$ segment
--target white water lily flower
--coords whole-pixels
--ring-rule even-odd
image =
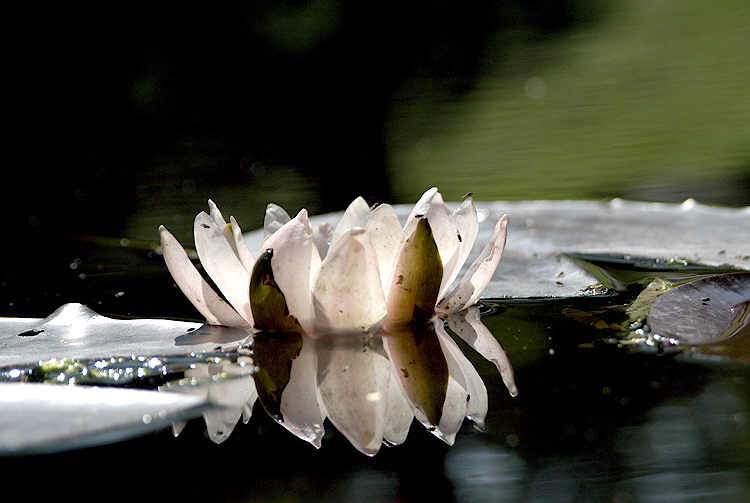
[[[263,244],[255,260],[244,242],[240,229],[233,217],[228,224],[211,200],[209,213],[201,213],[195,218],[194,239],[200,262],[220,293],[216,293],[193,265],[183,248],[162,225],[160,230],[166,264],[179,287],[209,323],[262,331],[254,336],[254,361],[260,370],[254,377],[255,392],[268,413],[295,435],[319,447],[327,417],[359,451],[372,456],[383,443],[402,444],[414,417],[450,445],[466,416],[481,426],[486,413],[487,393],[481,379],[446,332],[436,314],[445,316],[474,305],[495,271],[505,246],[507,215],[500,219],[489,242],[461,279],[456,281],[477,237],[478,218],[470,197],[451,213],[435,187],[422,196],[402,227],[391,205],[370,206],[359,197],[347,209],[335,229],[324,223],[313,229],[303,209],[294,219],[273,203],[266,209]],[[472,319],[461,322],[474,336],[466,341],[498,366],[512,394],[516,394],[508,368],[501,369],[502,349],[474,327]]]

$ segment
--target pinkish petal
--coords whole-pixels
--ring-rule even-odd
[[[403,237],[403,231],[397,216],[390,205],[382,204],[377,207],[371,212],[365,228],[370,237],[377,259],[383,292],[387,292],[391,284],[394,266]]]
[[[367,333],[384,318],[386,311],[385,300],[381,284],[375,252],[365,231],[356,227],[340,237],[333,245],[326,258],[322,263],[313,290],[313,302],[315,314],[315,334],[326,335],[346,334],[352,332]]]
[[[204,268],[219,289],[233,307],[251,325],[253,321],[249,300],[249,290],[250,275],[242,264],[223,232],[211,217],[202,211],[196,217],[194,227],[194,236],[196,248],[199,257]]]
[[[363,335],[352,335],[344,337],[327,337],[316,340],[316,351],[318,359],[317,380],[321,397],[330,420],[345,437],[360,451],[369,456],[375,455],[381,446],[385,427],[385,415],[390,374],[390,365],[384,352],[381,339]]]
[[[296,217],[285,224],[266,240],[264,244],[264,249],[273,249],[273,256],[271,261],[274,278],[279,288],[284,295],[290,314],[296,318],[306,333],[311,333],[314,318],[310,285],[311,277],[316,276],[320,261],[317,251],[312,241],[312,229],[306,212],[303,208]]]
[[[494,364],[498,370],[511,396],[517,396],[518,392],[514,379],[513,368],[505,352],[498,341],[486,326],[481,322],[479,308],[475,306],[470,307],[447,317],[448,326],[462,339],[486,359]]]
[[[440,303],[439,311],[445,313],[455,312],[474,304],[479,300],[481,294],[493,276],[501,258],[507,238],[507,230],[508,218],[505,214],[497,223],[492,236],[485,247],[463,277],[454,292],[448,296],[446,300]]]
[[[191,262],[183,248],[174,237],[163,225],[159,229],[165,262],[176,283],[188,299],[205,318],[209,324],[247,328],[251,327],[245,320],[211,288]]]
[[[369,216],[370,210],[365,200],[361,197],[357,197],[346,209],[341,219],[334,229],[331,241],[331,247],[340,238],[350,230],[356,227],[365,228]]]

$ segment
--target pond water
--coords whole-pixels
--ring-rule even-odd
[[[642,344],[617,344],[624,309],[653,277],[696,276],[706,271],[650,268],[604,257],[587,257],[601,272],[620,281],[620,293],[589,298],[486,301],[484,322],[503,345],[514,368],[520,395],[511,398],[494,366],[460,342],[460,346],[488,386],[489,409],[484,432],[465,423],[453,447],[446,446],[415,422],[404,445],[383,449],[374,459],[363,456],[329,423],[320,451],[295,438],[265,415],[258,403],[250,423],[240,423],[224,443],[217,445],[206,438],[204,421],[193,419],[176,439],[168,430],[121,443],[58,454],[0,459],[0,472],[6,477],[31,473],[45,480],[45,486],[66,491],[100,489],[103,498],[125,483],[134,495],[192,500],[203,497],[216,501],[619,501],[746,501],[750,496],[750,369],[745,365]],[[195,318],[195,313],[175,288],[158,255],[148,250],[114,244],[67,242],[57,254],[70,262],[63,267],[41,264],[37,272],[46,278],[47,289],[21,279],[6,285],[7,302],[26,315],[44,315],[64,299],[86,303],[102,314]],[[183,362],[173,363],[176,378],[184,367]],[[158,380],[135,385],[148,387],[160,384]]]

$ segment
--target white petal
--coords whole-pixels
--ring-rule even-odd
[[[219,209],[215,203],[210,199],[208,201],[209,210],[209,214],[214,221],[219,227],[223,228],[227,223]]]
[[[241,228],[233,216],[230,216],[231,229],[233,240],[233,247],[240,261],[250,275],[254,264],[254,259],[247,247],[243,238]]]
[[[333,335],[352,332],[367,333],[382,320],[386,313],[385,299],[381,284],[375,252],[365,231],[356,227],[339,238],[333,245],[326,258],[322,263],[313,290],[313,302],[315,314],[315,335]]]
[[[306,333],[311,333],[314,318],[310,286],[311,276],[315,275],[320,262],[317,251],[312,242],[312,229],[307,216],[307,211],[302,209],[296,217],[285,224],[264,242],[264,249],[273,249],[273,257],[271,261],[274,278],[285,298],[290,314],[296,318]]]
[[[431,201],[434,196],[438,191],[437,187],[433,187],[424,192],[413,208],[408,217],[404,226],[405,230],[409,226],[412,221],[419,218],[418,215],[424,215]]]
[[[469,394],[466,389],[465,378],[457,361],[451,352],[447,350],[445,337],[449,337],[442,327],[443,322],[439,319],[434,320],[436,332],[448,366],[449,372],[448,388],[439,425],[432,433],[449,445],[453,445],[457,433],[463,424],[463,420],[467,414],[467,403],[470,399]]]
[[[221,229],[207,213],[202,212],[196,216],[194,227],[194,235],[196,248],[202,265],[221,292],[235,309],[251,325],[253,321],[249,300],[249,289],[250,275],[243,265]]]
[[[217,381],[208,385],[208,401],[221,407],[209,410],[203,413],[210,439],[216,443],[220,443],[227,439],[242,415],[244,407],[255,390],[254,382],[251,376],[241,376],[243,377],[228,378]]]
[[[514,379],[513,368],[505,352],[498,341],[486,326],[481,322],[479,308],[474,305],[467,309],[448,316],[447,321],[450,327],[456,334],[486,359],[494,364],[498,370],[511,396],[517,396],[518,392]]]
[[[483,429],[484,423],[488,408],[488,399],[486,387],[475,368],[462,352],[450,336],[446,331],[442,322],[438,321],[436,328],[442,346],[451,371],[459,372],[454,374],[458,383],[465,389],[468,395],[468,402],[466,405],[466,417]],[[450,359],[453,359],[455,365],[452,368]]]
[[[317,448],[321,447],[321,442],[324,432],[325,411],[319,398],[316,383],[316,368],[315,341],[303,335],[303,345],[299,355],[292,363],[290,378],[282,394],[280,409],[283,419],[282,425],[297,437],[309,442]]]
[[[279,206],[273,203],[269,203],[266,209],[264,221],[264,240],[269,236],[273,234],[291,219],[285,210]]]
[[[478,223],[477,212],[471,197],[467,197],[457,209],[453,212],[452,217],[456,226],[458,235],[458,249],[444,267],[444,274],[439,298],[441,299],[445,293],[450,287],[460,272],[463,265],[471,251],[478,232]]]
[[[390,205],[382,204],[377,207],[371,212],[365,228],[370,237],[377,259],[383,291],[387,293],[390,287],[395,263],[403,237],[403,231],[397,216]]]
[[[345,211],[341,219],[334,229],[331,241],[331,246],[342,236],[346,234],[351,229],[357,227],[365,228],[370,213],[370,209],[365,200],[361,197],[357,197],[348,207]]]
[[[246,403],[243,407],[242,412],[242,419],[244,424],[247,424],[251,420],[254,405],[258,397],[257,391],[254,387],[253,393],[251,393],[250,397]]]
[[[193,265],[183,248],[174,237],[163,225],[159,229],[165,262],[176,283],[188,299],[206,319],[208,324],[247,328],[251,327],[243,318],[212,289]]]
[[[313,236],[312,238],[321,259],[325,258],[328,252],[333,236],[333,228],[330,223],[325,222],[316,226],[313,231]]]
[[[385,422],[384,438],[390,445],[400,445],[406,440],[412,423],[414,418],[414,413],[408,401],[405,396],[398,379],[392,368],[391,370],[388,387],[388,391]]]
[[[475,261],[471,265],[453,293],[438,307],[440,311],[446,313],[455,312],[476,303],[485,288],[493,276],[501,258],[506,243],[508,218],[505,214],[496,224],[492,237]]]
[[[320,392],[328,417],[341,433],[359,450],[370,457],[376,454],[382,443],[385,425],[385,416],[390,370],[390,365],[384,353],[380,338],[352,335],[345,337],[329,337],[316,340],[316,350],[318,359],[317,380]]]

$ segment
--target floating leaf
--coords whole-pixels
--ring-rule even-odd
[[[199,416],[207,407],[204,401],[198,397],[150,391],[103,387],[99,388],[22,383],[0,383],[0,407],[4,411],[0,416],[0,455],[43,454],[115,442],[167,427],[174,421],[182,421]]]
[[[652,332],[673,339],[681,344],[692,345],[740,344],[746,347],[745,352],[750,356],[750,334],[748,330],[750,326],[750,273],[733,273],[712,276],[681,285],[667,292],[656,300],[648,316],[648,322]]]
[[[125,355],[163,356],[212,351],[219,346],[238,343],[249,335],[243,330],[233,328],[210,326],[199,323],[157,319],[140,319],[118,320],[103,316],[80,304],[65,304],[45,319],[23,318],[0,318],[0,367],[30,363],[57,358],[98,358]]]

